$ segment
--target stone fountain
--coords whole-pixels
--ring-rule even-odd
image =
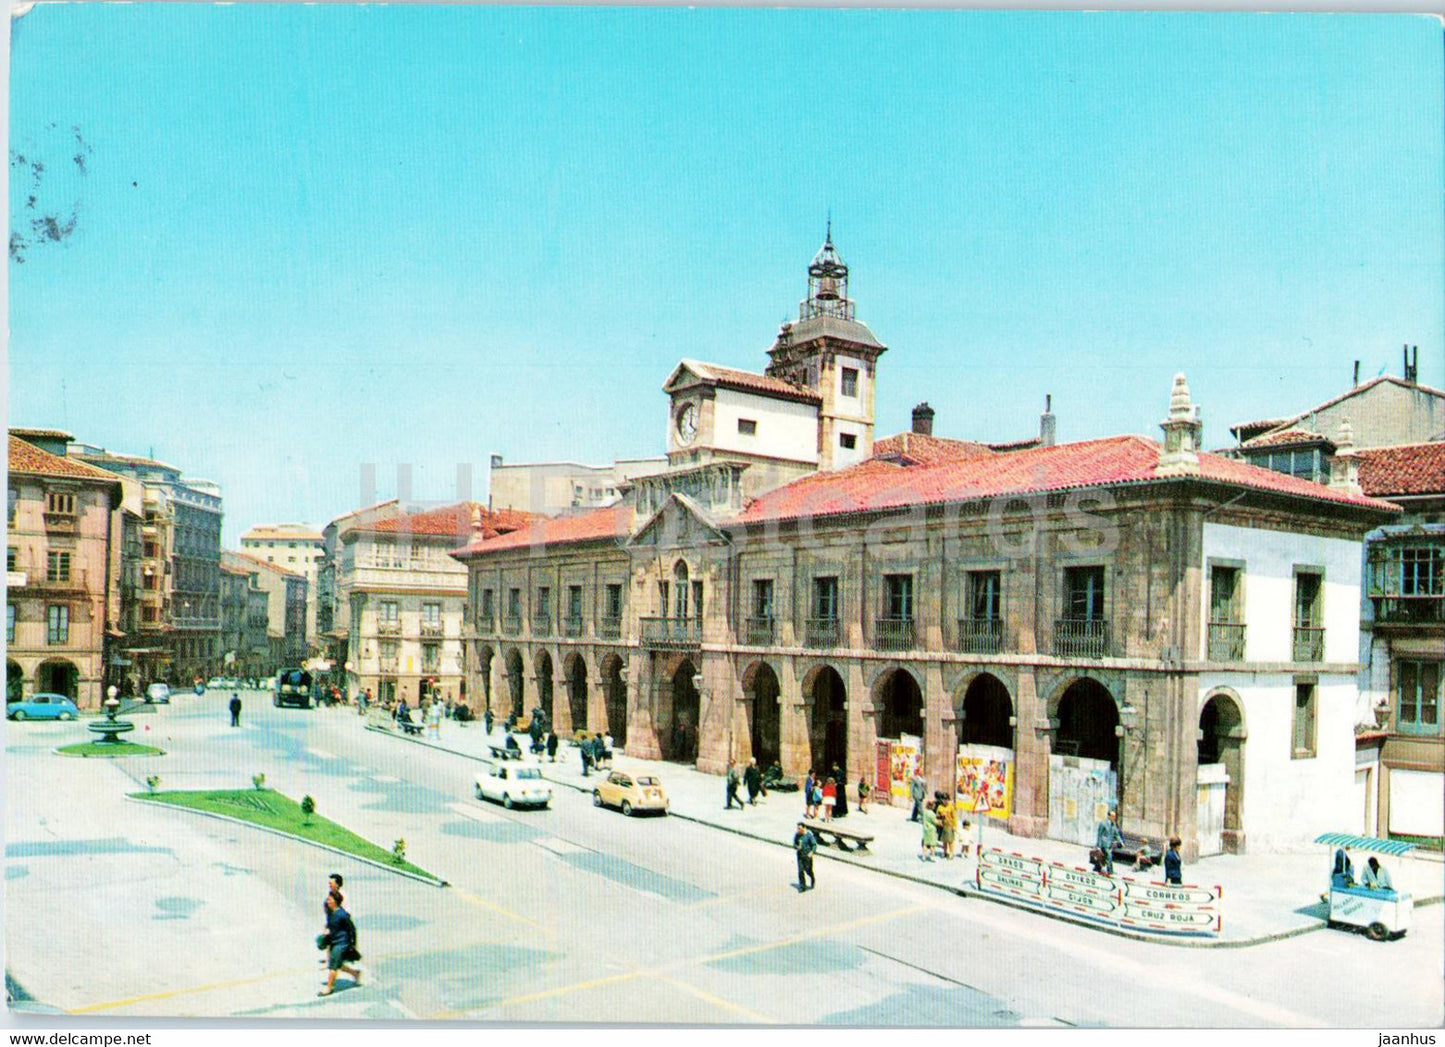
[[[118,690],[113,684],[108,690],[106,700],[102,703],[105,709],[106,719],[89,723],[86,728],[99,736],[99,743],[119,743],[121,735],[134,730],[135,726],[132,722],[117,719],[117,714],[121,704],[118,698]]]

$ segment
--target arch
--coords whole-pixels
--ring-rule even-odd
[[[7,703],[23,699],[24,681],[25,677],[24,672],[20,665],[13,660],[7,659],[7,682],[6,699]]]
[[[821,773],[829,774],[837,767],[846,779],[848,772],[846,686],[842,676],[833,666],[823,665],[809,672],[805,678],[803,692],[805,696],[808,720],[810,751],[810,764]]]
[[[700,694],[693,680],[697,670],[690,658],[683,657],[678,663],[670,679],[671,695],[671,714],[664,755],[666,760],[691,764],[696,762],[700,716]]]
[[[623,671],[623,662],[619,655],[612,653],[605,658],[602,665],[602,684],[605,694],[607,733],[612,735],[614,748],[625,747],[627,735],[627,687]]]
[[[74,701],[78,698],[79,670],[72,662],[64,659],[54,659],[41,663],[36,672],[36,691],[60,694]]]
[[[1237,693],[1228,688],[1215,688],[1206,695],[1200,715],[1197,754],[1199,766],[1223,764],[1225,776],[1223,815],[1223,839],[1217,842],[1229,851],[1238,850],[1245,771],[1244,750],[1247,734],[1244,719],[1244,706]]]
[[[758,661],[748,668],[743,675],[743,689],[749,700],[747,704],[749,733],[752,757],[764,769],[781,760],[781,724],[779,698],[781,687],[775,671],[765,662]]]
[[[524,714],[525,682],[525,669],[523,659],[519,650],[512,648],[506,653],[504,665],[508,686],[508,695],[510,702],[510,715],[520,720]]]
[[[959,731],[959,743],[994,746],[1010,749],[1014,747],[1013,728],[1010,723],[1013,713],[1012,701],[1006,686],[1000,679],[985,671],[974,676],[964,693],[960,708],[962,715]]]
[[[905,734],[922,737],[924,733],[924,707],[921,687],[911,672],[901,667],[894,667],[879,676],[873,687],[874,705],[880,716],[878,733],[881,738],[898,738]]]
[[[534,659],[534,666],[537,690],[537,708],[540,708],[548,723],[555,722],[553,707],[553,661],[550,652],[544,648],[537,652]]]
[[[1098,681],[1088,677],[1081,677],[1069,684],[1059,696],[1055,716],[1058,726],[1052,750],[1060,754],[1105,761],[1117,772],[1119,765],[1119,740],[1115,731],[1119,725],[1118,706],[1109,690]]]
[[[564,663],[564,672],[567,680],[570,721],[572,730],[587,729],[588,688],[587,667],[585,660],[580,653],[574,652],[567,657]]]

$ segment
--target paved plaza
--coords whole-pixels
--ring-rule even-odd
[[[83,723],[7,725],[7,974],[20,1007],[77,1014],[439,1019],[520,1022],[1053,1026],[1080,1025],[1240,1026],[1425,1025],[1441,1021],[1441,905],[1421,906],[1408,937],[1385,945],[1324,929],[1241,948],[1201,949],[1131,940],[946,890],[971,878],[966,862],[921,864],[905,811],[883,808],[849,816],[877,834],[872,856],[819,862],[817,891],[796,892],[792,854],[777,842],[797,819],[797,796],[773,795],[760,807],[724,813],[721,780],[667,764],[658,770],[674,799],[674,818],[630,818],[591,806],[575,754],[547,771],[559,788],[551,810],[513,813],[470,796],[483,736],[479,726],[443,725],[441,749],[366,728],[353,709],[272,709],[266,696],[247,692],[241,728],[229,728],[224,696],[215,692],[135,715],[137,740],[165,748],[163,757],[121,761],[67,759],[52,750],[85,734]],[[283,794],[315,796],[320,812],[385,846],[401,835],[409,858],[449,882],[442,889],[251,828],[125,799],[154,773],[164,788],[246,787],[258,771]],[[1251,879],[1285,904],[1308,909],[1322,877],[1323,856],[1303,855],[1268,863],[1262,858],[1210,859],[1190,871],[1225,884],[1233,923],[1245,923]],[[343,870],[365,957],[362,982],[321,1000],[316,937],[327,872]],[[1257,917],[1259,936],[1304,928],[1312,915]],[[1400,876],[1439,877],[1439,864],[1401,863]],[[1044,857],[1064,853],[1043,841],[1006,841]]]

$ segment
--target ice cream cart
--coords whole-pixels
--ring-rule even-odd
[[[1365,886],[1348,855],[1350,851],[1402,856],[1415,848],[1408,842],[1328,832],[1316,838],[1315,843],[1328,845],[1331,858],[1328,927],[1362,929],[1371,940],[1380,941],[1403,936],[1409,928],[1413,907],[1413,897],[1408,893],[1381,886]]]

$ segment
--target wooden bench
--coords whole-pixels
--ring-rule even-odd
[[[875,838],[873,834],[840,828],[837,823],[832,821],[804,820],[803,824],[817,836],[821,842],[826,842],[829,836],[834,846],[843,851],[868,851],[868,846]],[[854,846],[848,845],[851,840]]]
[[[1115,847],[1112,854],[1115,863],[1131,865],[1140,871],[1161,863],[1164,850],[1163,841],[1153,841],[1141,835],[1123,832],[1124,846]]]

